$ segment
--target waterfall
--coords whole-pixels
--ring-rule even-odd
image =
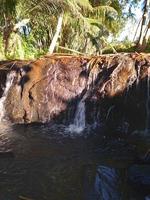
[[[137,73],[136,85],[137,87],[139,83],[140,73],[140,66],[138,66]]]
[[[77,108],[75,115],[74,122],[75,123],[73,123],[78,130],[79,132],[84,130],[85,126],[85,101],[81,100],[78,105]]]
[[[4,92],[1,98],[0,99],[0,123],[2,121],[5,115],[5,109],[4,104],[8,94],[10,88],[13,82],[15,75],[15,74],[16,73],[12,72],[8,74],[7,77],[6,82],[6,86],[4,90]]]
[[[81,132],[85,129],[86,125],[85,108],[85,100],[90,94],[90,93],[93,89],[95,85],[95,82],[100,71],[99,64],[98,65],[99,61],[98,59],[94,59],[87,63],[86,69],[87,67],[87,71],[89,71],[88,79],[87,80],[85,89],[86,91],[82,98],[79,102],[77,106],[73,123],[69,125],[69,131],[72,132],[80,133]]]
[[[69,130],[70,132],[74,132],[78,133],[82,132],[85,128],[86,123],[85,122],[85,101],[82,99],[81,99],[77,106],[77,109],[76,110],[74,119],[73,124],[70,124],[69,126]]]
[[[146,110],[146,116],[147,114],[146,119],[146,124],[145,131],[147,134],[150,130],[150,110],[149,106],[150,102],[150,66],[148,69],[147,85],[147,95]]]

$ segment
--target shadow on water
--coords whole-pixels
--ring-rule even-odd
[[[130,141],[134,141],[133,143],[124,138],[104,136],[104,132],[100,135],[89,134],[85,136],[76,137],[67,135],[65,126],[63,125],[40,124],[24,125],[15,125],[3,124],[0,128],[0,149],[4,152],[13,152],[13,156],[4,157],[0,157],[0,200],[11,200],[23,199],[44,200],[99,200],[138,199],[136,200],[148,199],[149,191],[147,187],[149,187],[149,164],[143,165],[142,157],[143,153],[139,157],[141,162],[139,165],[138,155],[138,146],[143,146],[141,151],[145,152],[148,147],[146,144],[149,138],[143,139],[143,144],[137,145],[141,138],[139,140],[133,136]],[[136,178],[142,175],[139,173],[141,170],[146,179]],[[138,187],[140,183],[140,188],[142,188],[139,193]],[[138,184],[134,182],[138,180]]]

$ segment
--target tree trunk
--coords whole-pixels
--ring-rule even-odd
[[[61,31],[63,19],[63,14],[61,14],[58,19],[58,21],[55,34],[53,38],[49,48],[48,53],[51,54],[53,53],[56,46],[56,45],[59,35]]]
[[[141,25],[139,38],[137,42],[137,47],[140,48],[142,47],[144,34],[145,30],[145,26],[146,20],[148,16],[147,15],[147,7],[149,3],[149,0],[145,0],[144,5],[142,18],[142,22]]]
[[[149,32],[150,26],[150,19],[149,21],[146,32],[145,33],[144,39],[146,42],[147,43],[149,39],[149,35],[150,36],[148,32]]]
[[[142,45],[141,43],[142,49],[143,50],[145,50],[146,46],[147,48],[147,44],[149,37],[149,33],[150,23],[150,19],[149,21],[144,34],[143,36]]]
[[[135,33],[133,39],[133,43],[135,41],[138,34],[138,30],[142,20],[142,18],[141,18],[138,23]]]
[[[7,56],[9,43],[10,36],[13,30],[13,25],[11,19],[11,17],[6,17],[4,14],[5,24],[5,25],[3,29],[3,38],[4,52],[5,56]]]

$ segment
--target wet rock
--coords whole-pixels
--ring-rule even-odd
[[[127,132],[137,128],[143,128],[145,125],[146,111],[145,104],[147,96],[147,73],[150,59],[148,55],[126,54],[119,54],[117,55],[105,55],[97,57],[87,57],[58,55],[46,56],[34,61],[6,61],[0,62],[0,80],[1,84],[0,89],[0,94],[2,95],[5,85],[7,72],[14,71],[15,75],[12,86],[8,92],[5,104],[6,116],[10,121],[20,123],[59,121],[64,121],[64,119],[67,115],[67,113],[71,106],[73,107],[73,112],[75,112],[75,107],[78,101],[83,98],[86,103],[85,108],[87,123],[92,124],[96,119],[97,123],[106,123],[112,130],[117,128],[124,121],[128,125]],[[2,70],[2,68],[7,69],[4,76]]]

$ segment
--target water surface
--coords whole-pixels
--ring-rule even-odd
[[[81,134],[69,133],[64,125],[45,125],[41,124],[23,125],[11,125],[7,123],[1,123],[0,128],[0,200],[17,200],[21,199],[30,200],[30,199],[37,200],[95,200],[123,199],[130,200],[136,199],[138,200],[146,199],[148,194],[147,189],[139,192],[136,186],[130,183],[128,176],[128,172],[129,168],[138,163],[138,157],[143,156],[149,147],[150,141],[149,137],[141,136],[141,135],[129,137],[119,136],[119,135],[111,137],[101,132],[96,134],[94,130],[86,130]]]

